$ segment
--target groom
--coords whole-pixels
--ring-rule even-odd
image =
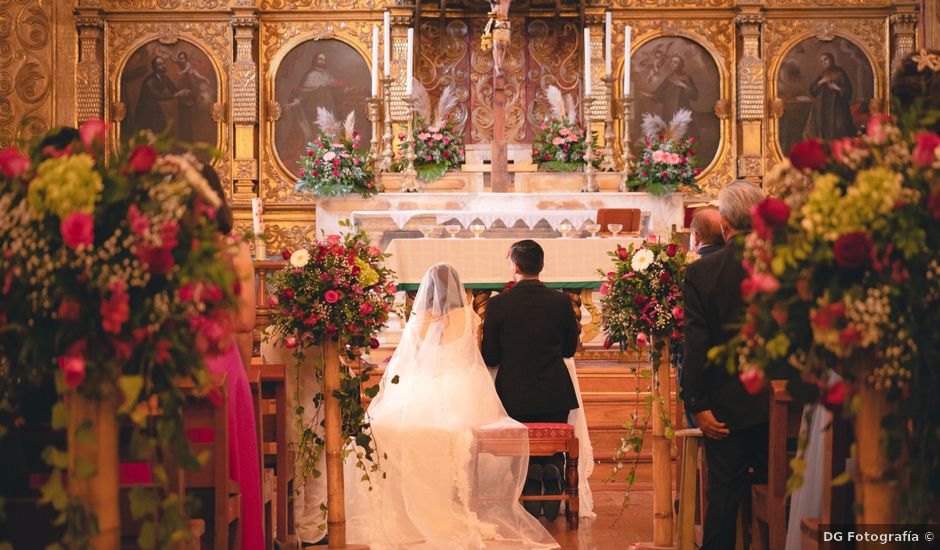
[[[570,301],[565,294],[545,287],[538,279],[544,264],[544,253],[539,244],[531,240],[523,240],[513,244],[509,252],[515,286],[489,300],[483,326],[482,355],[487,366],[492,368],[499,367],[495,381],[497,392],[509,416],[520,422],[567,423],[570,410],[579,408],[574,387],[563,358],[574,356],[577,347],[580,329]],[[534,495],[545,494],[561,494],[564,468],[563,454],[552,457],[535,457],[531,459],[523,495]],[[524,505],[531,514],[537,517],[541,507],[550,522],[559,514],[560,501],[526,501]]]

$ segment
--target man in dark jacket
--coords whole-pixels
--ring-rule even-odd
[[[705,435],[705,451],[708,468],[708,507],[704,524],[703,550],[732,550],[735,546],[735,527],[739,504],[749,485],[748,469],[753,468],[756,482],[765,478],[767,469],[769,397],[765,391],[754,395],[748,393],[736,375],[719,366],[708,366],[707,354],[710,348],[726,343],[736,333],[729,325],[739,321],[743,313],[741,284],[747,275],[741,264],[741,247],[730,244],[689,265],[686,271],[684,286],[685,314],[685,355],[683,365],[683,398],[685,406]],[[750,209],[764,198],[763,190],[751,183],[737,180],[719,192],[719,210],[724,238],[730,243],[734,236],[751,230]]]
[[[575,390],[563,358],[573,356],[577,348],[580,329],[570,301],[565,294],[545,287],[538,279],[544,264],[544,251],[534,240],[524,240],[513,244],[509,252],[516,283],[512,288],[492,298],[488,303],[483,327],[482,354],[487,367],[499,367],[496,378],[496,389],[509,416],[521,422],[567,423],[570,410],[578,407]],[[546,459],[538,457],[532,459],[523,494],[541,494],[543,482],[545,494],[560,494],[564,459],[557,456]],[[547,501],[544,506],[545,515],[551,522],[558,514],[560,501]],[[526,501],[526,508],[537,517],[540,506],[538,501]]]

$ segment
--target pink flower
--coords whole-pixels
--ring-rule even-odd
[[[386,286],[385,291],[386,293],[391,294],[395,294],[397,291],[397,285],[394,284],[390,284]]]
[[[771,315],[778,325],[783,325],[787,322],[788,318],[788,314],[786,310],[782,309],[775,308],[771,310]]]
[[[556,145],[561,145],[565,142],[564,138],[560,137],[556,137],[552,139],[552,144],[558,146]]]
[[[268,296],[268,303],[270,307],[275,307],[279,306],[280,302],[276,295],[272,295]]]
[[[915,138],[915,146],[912,153],[912,161],[917,165],[926,168],[930,167],[938,160],[938,150],[940,150],[940,136],[929,132],[920,132]]]
[[[86,362],[83,356],[85,351],[85,341],[80,341],[71,345],[66,355],[58,356],[58,365],[64,376],[64,383],[71,388],[75,388],[81,384],[84,379],[85,375]]]
[[[15,147],[10,147],[0,152],[0,169],[6,179],[13,179],[18,177],[30,167],[31,163],[30,159]]]
[[[79,129],[79,135],[85,151],[92,154],[97,151],[103,151],[105,146],[105,135],[112,125],[96,119],[84,122]]]
[[[823,330],[829,330],[833,328],[835,324],[845,318],[845,306],[844,302],[839,301],[825,306],[810,314],[810,320],[812,325],[818,329]]]
[[[541,123],[538,130],[543,131],[547,129],[547,127],[545,123]]]
[[[569,129],[565,127],[561,127],[558,132],[560,136],[567,136],[571,133]]]
[[[114,334],[120,333],[122,326],[129,318],[130,311],[129,304],[129,298],[126,292],[126,286],[124,281],[119,279],[114,279],[109,283],[108,288],[110,296],[102,301],[100,312],[102,316],[102,326],[105,331]]]
[[[366,315],[372,312],[373,311],[373,307],[370,303],[366,302],[365,302],[360,305],[359,312],[362,315]]]
[[[838,381],[826,388],[822,398],[823,403],[832,406],[842,406],[849,392],[849,385],[843,381]]]
[[[441,140],[443,137],[444,136],[440,133],[436,133],[431,136],[434,140]]]
[[[284,338],[284,344],[285,348],[289,349],[293,349],[297,347],[298,343],[296,337],[291,336]]]
[[[445,144],[443,145],[448,145],[450,142],[451,141],[450,138],[446,137],[444,137],[442,141]]]
[[[867,136],[874,144],[884,144],[888,138],[887,130],[890,125],[891,121],[890,117],[882,114],[870,117],[867,124]]]
[[[138,145],[132,152],[128,159],[128,165],[135,174],[142,174],[150,172],[157,158],[157,151],[152,147],[145,145]]]
[[[77,249],[81,245],[90,246],[94,243],[94,219],[92,215],[82,212],[72,212],[61,221],[60,226],[60,231],[66,245],[73,249]]]
[[[177,237],[179,229],[178,223],[170,219],[162,224],[159,231],[160,237],[164,248],[173,249],[179,244]]]
[[[334,177],[338,177],[340,173],[338,169],[334,169],[332,172],[332,173]]]
[[[337,291],[333,290],[327,290],[324,295],[324,297],[327,303],[333,304],[339,301],[341,295]]]
[[[170,248],[153,246],[148,246],[142,248],[138,255],[140,259],[147,267],[152,274],[159,275],[166,275],[176,265]]]
[[[610,289],[610,283],[607,281],[603,281],[599,289],[600,294],[602,295],[606,295],[609,293]]]
[[[677,306],[673,308],[672,313],[673,318],[677,320],[683,320],[684,318],[684,309],[680,307]]]
[[[739,379],[750,394],[755,394],[759,392],[763,386],[764,382],[764,374],[762,370],[756,368],[752,368],[739,373]]]
[[[130,225],[131,232],[139,237],[144,237],[150,228],[150,220],[144,215],[141,212],[135,204],[131,204],[128,210],[127,219]]]
[[[616,252],[618,256],[621,260],[627,260],[629,256],[627,249],[623,247],[618,245]]]
[[[750,297],[757,293],[774,293],[779,289],[780,285],[779,281],[772,275],[768,273],[759,272],[755,272],[751,277],[742,281],[741,286],[742,294],[746,297]]]
[[[341,239],[340,235],[332,234],[327,236],[327,242],[330,246],[334,246],[339,244],[341,240]]]
[[[64,298],[60,304],[57,313],[57,317],[61,320],[75,320],[79,318],[81,308],[79,302],[70,298]]]
[[[649,340],[648,336],[644,333],[638,333],[636,337],[636,342],[637,346],[644,346],[648,344]]]
[[[847,137],[844,138],[833,140],[830,145],[832,154],[836,161],[844,164],[848,163],[850,154],[859,149],[857,146],[857,139]]]

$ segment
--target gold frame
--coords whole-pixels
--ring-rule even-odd
[[[720,137],[715,156],[702,170],[696,181],[706,193],[714,194],[722,186],[734,180],[736,176],[735,157],[736,153],[735,110],[737,53],[735,49],[736,39],[736,26],[733,17],[695,20],[629,20],[634,34],[631,44],[631,57],[640,47],[657,38],[670,37],[684,38],[703,48],[711,57],[718,69],[720,86],[715,112],[720,124]],[[615,92],[616,97],[623,97],[623,73],[624,69],[623,48],[624,28],[628,20],[614,20],[614,39],[611,50],[618,52],[614,59],[616,70],[614,74],[616,79]],[[624,118],[620,117],[616,124],[617,140],[616,149],[618,155],[622,155],[625,146],[622,142]],[[717,42],[709,37],[721,36],[723,30],[725,42]],[[641,116],[636,112],[631,112],[631,116]]]
[[[373,25],[381,25],[381,20],[369,19],[344,20],[337,24],[320,20],[286,21],[282,19],[262,20],[259,31],[259,72],[262,76],[260,96],[265,99],[260,106],[260,146],[259,195],[268,203],[299,203],[308,204],[317,202],[312,196],[299,193],[293,188],[293,174],[276,150],[274,139],[276,124],[281,115],[281,109],[276,100],[276,75],[285,57],[303,42],[331,39],[338,40],[350,46],[364,58],[367,67],[371,70],[371,30]]]
[[[839,38],[845,39],[860,49],[867,59],[872,70],[874,83],[871,111],[875,113],[887,111],[885,99],[887,92],[887,48],[883,39],[886,35],[888,24],[887,17],[851,20],[847,22],[831,20],[771,19],[765,22],[764,56],[767,61],[767,115],[765,119],[765,169],[768,170],[786,157],[779,145],[779,118],[783,114],[781,102],[777,96],[777,78],[782,62],[794,46],[807,39],[817,38],[824,42]],[[882,37],[881,41],[872,36]],[[869,39],[862,38],[866,33]],[[874,51],[875,46],[881,51]],[[862,35],[863,30],[869,31]]]
[[[121,99],[121,76],[130,58],[143,45],[155,41],[165,44],[174,44],[180,40],[188,42],[202,51],[210,60],[216,73],[218,87],[216,103],[212,106],[212,116],[217,128],[217,143],[213,145],[219,150],[219,157],[214,166],[223,182],[230,181],[224,188],[230,201],[233,191],[231,187],[232,145],[228,108],[230,104],[229,68],[232,64],[233,41],[229,21],[203,21],[180,23],[113,20],[106,27],[104,49],[105,80],[108,84],[105,96],[104,121],[114,123],[114,131],[109,134],[111,151],[116,153],[120,144],[121,126],[126,108]],[[212,42],[205,40],[206,36],[216,38]],[[114,51],[120,52],[117,56]]]

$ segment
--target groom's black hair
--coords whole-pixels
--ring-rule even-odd
[[[515,242],[511,247],[510,252],[510,257],[512,261],[519,269],[522,274],[530,276],[538,275],[542,271],[544,264],[544,251],[538,243],[529,239]]]

